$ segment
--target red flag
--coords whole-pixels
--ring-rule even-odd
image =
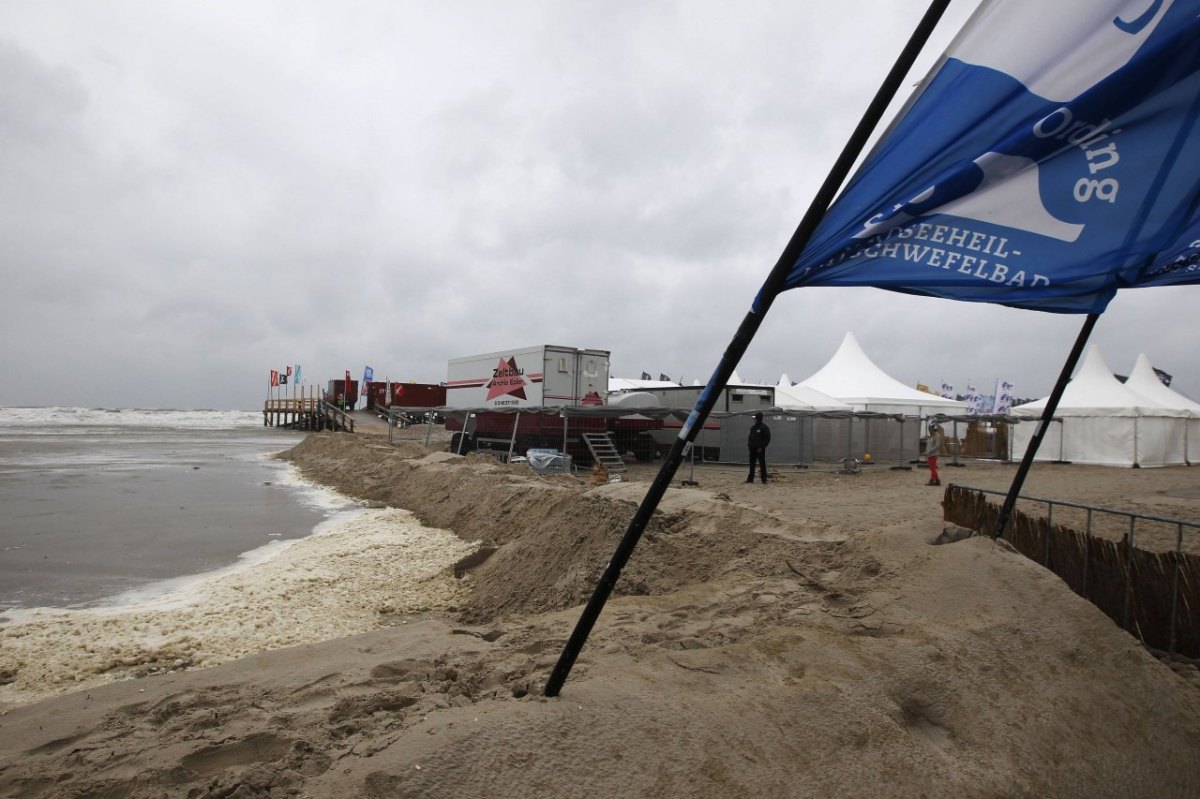
[[[270,387],[279,387],[279,372],[275,370],[270,370]]]

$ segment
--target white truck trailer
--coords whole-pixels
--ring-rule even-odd
[[[452,359],[447,364],[446,403],[449,407],[474,409],[605,404],[609,382],[610,351],[553,345],[538,345]]]

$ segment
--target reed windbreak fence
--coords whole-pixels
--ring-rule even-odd
[[[1124,629],[1139,638],[1147,647],[1193,658],[1200,657],[1200,556],[1183,551],[1183,534],[1200,535],[1200,523],[1082,505],[1075,503],[1022,496],[1022,500],[1047,503],[1049,516],[1042,518],[1015,509],[1002,537],[1023,554],[1054,572],[1075,592],[1093,603]],[[991,531],[995,526],[1000,506],[988,501],[987,494],[1003,496],[1003,492],[952,485],[945,490],[944,520],[978,531]],[[1052,523],[1054,505],[1088,509],[1089,521],[1094,513],[1115,514],[1129,518],[1129,530],[1119,542]],[[1138,519],[1177,525],[1177,541],[1174,551],[1153,552],[1134,546]]]

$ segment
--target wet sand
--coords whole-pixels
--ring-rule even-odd
[[[104,685],[9,709],[0,718],[0,791],[22,795],[556,797],[574,795],[715,797],[896,796],[1193,796],[1200,793],[1200,694],[1190,671],[1174,672],[1040,567],[986,537],[933,547],[940,530],[940,492],[919,472],[878,471],[850,477],[819,469],[778,471],[774,485],[746,485],[740,468],[698,467],[699,488],[670,488],[559,698],[543,699],[540,689],[646,485],[639,466],[621,482],[592,487],[576,477],[543,478],[485,457],[429,453],[416,443],[367,444],[358,436],[316,434],[287,454],[307,475],[380,506],[408,506],[426,526],[452,531],[466,549],[493,553],[463,561],[460,549],[423,580],[456,588],[419,609],[363,603],[376,629],[356,635],[253,655],[210,668],[184,670]],[[1036,494],[1196,516],[1195,470],[1102,470],[1038,466],[1029,487]],[[325,583],[308,597],[372,596],[378,585],[341,583],[361,562],[341,566],[337,546],[317,560]],[[1004,487],[1014,467],[971,463],[954,482]]]

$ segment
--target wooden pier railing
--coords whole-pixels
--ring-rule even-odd
[[[317,397],[296,397],[290,398],[266,399],[263,410],[264,426],[282,427],[291,429],[314,430],[335,430],[349,432],[354,432],[355,423],[353,418],[343,410]]]

